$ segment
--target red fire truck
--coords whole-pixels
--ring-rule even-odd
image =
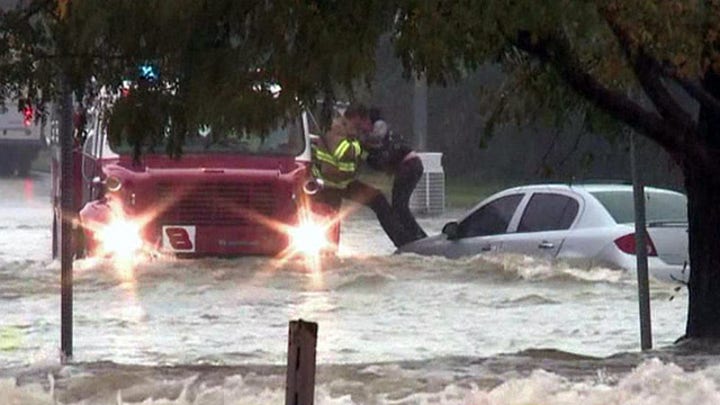
[[[87,135],[74,152],[75,159],[74,198],[77,211],[75,240],[78,250],[90,255],[132,254],[138,250],[150,250],[184,256],[221,255],[279,255],[294,250],[332,249],[338,244],[339,224],[334,219],[337,215],[330,208],[312,201],[314,185],[309,168],[311,157],[310,126],[307,113],[281,122],[268,134],[239,133],[213,137],[210,128],[202,128],[186,137],[181,158],[170,157],[162,144],[147,146],[138,159],[134,159],[132,147],[126,144],[114,144],[108,141],[101,117],[86,123]],[[59,213],[56,209],[54,235],[58,234]],[[54,199],[59,198],[58,181],[54,181]],[[57,180],[58,163],[55,159],[53,171]]]

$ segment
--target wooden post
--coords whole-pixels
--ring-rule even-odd
[[[288,360],[286,374],[286,405],[312,405],[314,402],[314,392],[316,361],[316,349],[318,324],[313,322],[306,322],[301,319],[296,321],[290,321],[289,325],[288,348]]]
[[[641,350],[647,350],[652,348],[651,316],[650,309],[648,265],[647,254],[647,240],[648,238],[646,228],[645,205],[644,184],[642,180],[637,166],[636,145],[635,133],[630,132],[631,154],[631,167],[633,183],[634,206],[635,216],[635,237],[639,307],[641,340]]]

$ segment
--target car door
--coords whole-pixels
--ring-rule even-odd
[[[507,234],[508,228],[524,195],[523,192],[500,197],[480,206],[458,224],[457,235],[454,239],[447,238],[442,244],[442,254],[447,257],[454,258],[489,252],[497,252],[501,250],[503,237]]]
[[[525,206],[515,229],[504,238],[501,251],[506,252],[524,254],[551,258],[557,255],[570,229],[577,219],[581,206],[581,199],[571,194],[551,191],[533,192]]]

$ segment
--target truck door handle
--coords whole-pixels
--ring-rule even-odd
[[[554,243],[553,243],[546,241],[542,241],[538,246],[539,249],[552,249],[555,247]]]

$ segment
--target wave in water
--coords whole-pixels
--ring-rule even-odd
[[[623,271],[600,267],[577,268],[565,262],[520,255],[484,255],[455,259],[404,254],[384,256],[345,256],[324,260],[320,269],[310,269],[302,259],[281,260],[263,257],[180,259],[172,257],[148,258],[128,266],[110,260],[84,259],[74,261],[75,286],[82,291],[103,290],[129,282],[182,280],[200,283],[239,283],[248,286],[272,287],[281,289],[338,290],[377,288],[398,281],[413,279],[467,283],[479,282],[514,283],[520,281],[536,283],[565,283],[630,285],[636,282],[633,275]],[[0,281],[6,282],[5,291],[23,281],[22,293],[34,292],[41,293],[56,292],[60,261],[11,260],[0,262]],[[667,284],[651,279],[651,285],[671,294]]]
[[[476,368],[472,372],[466,359],[463,372],[457,373],[458,359],[418,364],[334,365],[319,368],[315,395],[317,404],[411,404],[424,403],[477,405],[536,404],[560,405],[569,404],[637,404],[641,405],[710,404],[720,403],[720,366],[709,366],[687,371],[678,365],[653,358],[617,371],[604,369],[602,359],[589,363],[582,376],[572,375],[537,367],[526,373],[519,374],[511,369],[496,370]],[[285,392],[284,368],[275,366],[249,366],[242,369],[205,366],[189,366],[184,368],[123,366],[104,363],[96,363],[48,370],[44,377],[40,372],[30,375],[0,379],[0,396],[12,404],[157,404],[174,405],[197,404],[276,404],[284,402]],[[579,360],[575,359],[564,361],[575,365]],[[546,358],[545,364],[552,365]]]

